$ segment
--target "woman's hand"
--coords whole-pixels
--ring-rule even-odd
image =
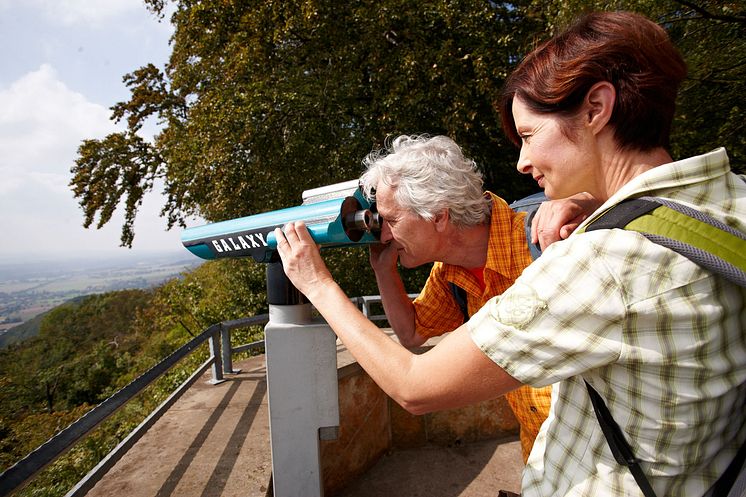
[[[312,238],[303,222],[299,221],[295,223],[291,222],[285,225],[283,229],[275,228],[275,234],[277,241],[277,249],[283,264],[284,271],[294,286],[314,303],[314,294],[318,292],[327,284],[335,284],[331,275],[320,255],[318,247]]]
[[[532,221],[531,231],[532,243],[538,243],[543,251],[552,243],[566,238],[592,213],[604,202],[593,197],[590,193],[582,192],[567,198],[543,202],[537,211]]]

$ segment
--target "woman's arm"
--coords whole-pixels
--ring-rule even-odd
[[[360,313],[335,282],[321,258],[318,249],[303,222],[286,224],[284,232],[277,228],[278,250],[286,273],[291,281],[314,305],[362,367],[388,395],[410,412],[417,414],[467,405],[501,395],[520,386],[520,382],[509,375],[490,359],[474,344],[465,325],[454,331],[428,352],[418,355],[412,353],[390,338]]]

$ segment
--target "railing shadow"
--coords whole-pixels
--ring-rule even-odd
[[[235,466],[240,452],[245,442],[247,441],[249,432],[258,412],[267,391],[266,380],[258,382],[245,410],[244,410],[221,455],[200,497],[218,497],[222,496],[225,485],[231,472]]]

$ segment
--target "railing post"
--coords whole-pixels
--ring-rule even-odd
[[[223,375],[222,358],[220,348],[220,330],[223,326],[218,326],[213,334],[210,335],[209,342],[210,355],[213,360],[211,369],[212,373],[212,379],[208,382],[214,385],[225,381]]]
[[[235,374],[240,373],[241,370],[234,370],[232,363],[231,329],[226,327],[222,322],[220,326],[222,359],[223,369],[224,374]]]
[[[363,315],[367,318],[370,318],[370,304],[369,299],[365,298],[366,297],[361,297],[362,303],[362,311]]]

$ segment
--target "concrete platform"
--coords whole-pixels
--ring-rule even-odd
[[[340,438],[336,441],[322,443],[325,495],[346,497],[391,496],[465,497],[495,495],[499,489],[519,491],[522,464],[515,420],[501,399],[490,404],[424,416],[413,416],[403,411],[379,390],[340,344],[338,351],[340,386]],[[243,371],[218,385],[208,384],[209,373],[199,380],[178,400],[88,494],[92,497],[219,497],[265,497],[270,491],[271,463],[264,355],[233,364]]]

